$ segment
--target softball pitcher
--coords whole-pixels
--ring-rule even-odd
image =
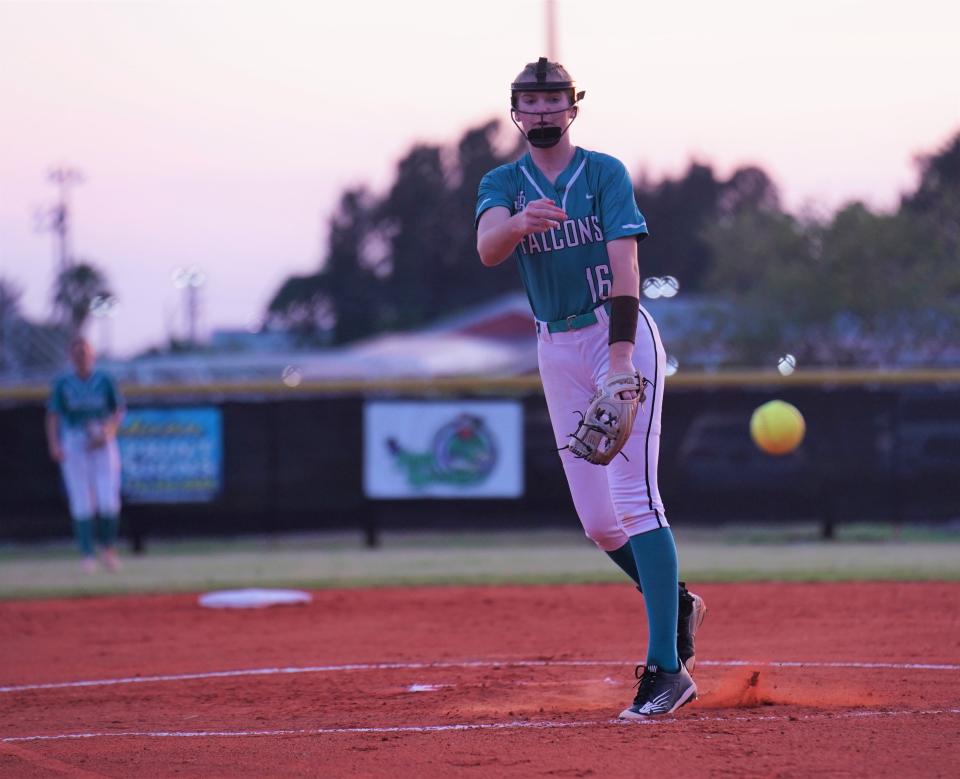
[[[46,421],[47,441],[51,458],[60,465],[67,492],[75,537],[83,557],[83,568],[88,574],[97,571],[97,561],[94,550],[95,529],[102,563],[111,571],[119,570],[119,562],[115,548],[120,512],[120,460],[116,435],[124,410],[124,401],[116,384],[107,373],[94,369],[94,355],[90,343],[80,336],[70,342],[68,354],[74,369],[53,381]]]
[[[484,266],[493,267],[515,257],[536,321],[539,367],[548,409],[572,499],[587,536],[634,580],[645,598],[649,632],[646,665],[636,668],[639,681],[636,699],[620,716],[639,719],[672,712],[696,697],[696,686],[689,673],[695,663],[694,636],[706,610],[702,600],[678,582],[677,552],[656,481],[664,384],[665,354],[655,322],[639,302],[638,242],[648,235],[646,222],[636,205],[631,180],[623,164],[611,156],[574,146],[568,133],[584,96],[562,65],[542,59],[525,67],[511,86],[511,118],[528,142],[528,152],[515,162],[491,170],[480,183],[476,215],[478,253]]]

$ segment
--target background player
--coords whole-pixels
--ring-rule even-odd
[[[693,636],[705,611],[702,600],[681,586],[678,603],[678,557],[656,481],[664,381],[665,354],[655,322],[639,304],[638,241],[647,236],[647,225],[635,202],[632,184],[624,165],[612,157],[573,146],[568,132],[583,96],[564,67],[543,59],[527,65],[511,86],[512,119],[528,141],[529,151],[516,162],[491,170],[480,183],[476,213],[479,257],[485,266],[495,266],[514,256],[537,322],[540,375],[558,448],[563,447],[595,390],[608,375],[638,371],[647,381],[645,401],[621,456],[602,468],[562,450],[561,458],[573,501],[587,535],[641,587],[646,603],[649,632],[647,659],[634,704],[621,713],[621,717],[638,718],[672,712],[696,697],[696,686],[680,659],[694,665]]]
[[[76,336],[69,344],[68,351],[73,370],[60,376],[53,382],[46,420],[46,435],[51,458],[60,465],[68,496],[75,537],[83,557],[83,569],[92,574],[97,566],[94,550],[95,529],[102,562],[111,571],[120,568],[115,546],[118,533],[120,506],[120,460],[116,436],[124,411],[123,399],[114,380],[104,371],[94,369],[94,352],[88,340]]]

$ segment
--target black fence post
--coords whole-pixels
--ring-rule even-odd
[[[125,518],[125,524],[129,533],[130,547],[132,553],[139,556],[146,554],[146,523],[143,516],[145,509],[143,506],[132,506],[124,512]]]
[[[374,549],[379,548],[381,541],[381,514],[383,510],[383,502],[370,500],[367,504],[368,509],[365,513],[365,519],[363,524],[364,540],[364,546],[369,549]]]

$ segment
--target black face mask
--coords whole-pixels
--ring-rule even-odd
[[[530,144],[537,148],[550,148],[558,144],[560,140],[575,120],[577,114],[562,128],[555,126],[535,126],[526,133],[513,114],[537,115],[542,123],[544,116],[559,112],[527,112],[513,109],[511,119]]]
[[[533,147],[542,148],[550,148],[556,145],[560,140],[564,131],[556,127],[545,127],[543,128],[533,128],[527,135],[527,139]]]

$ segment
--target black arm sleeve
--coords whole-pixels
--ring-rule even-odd
[[[608,344],[620,341],[628,341],[635,344],[639,312],[639,298],[624,295],[611,298],[611,302],[609,326],[609,337]]]

